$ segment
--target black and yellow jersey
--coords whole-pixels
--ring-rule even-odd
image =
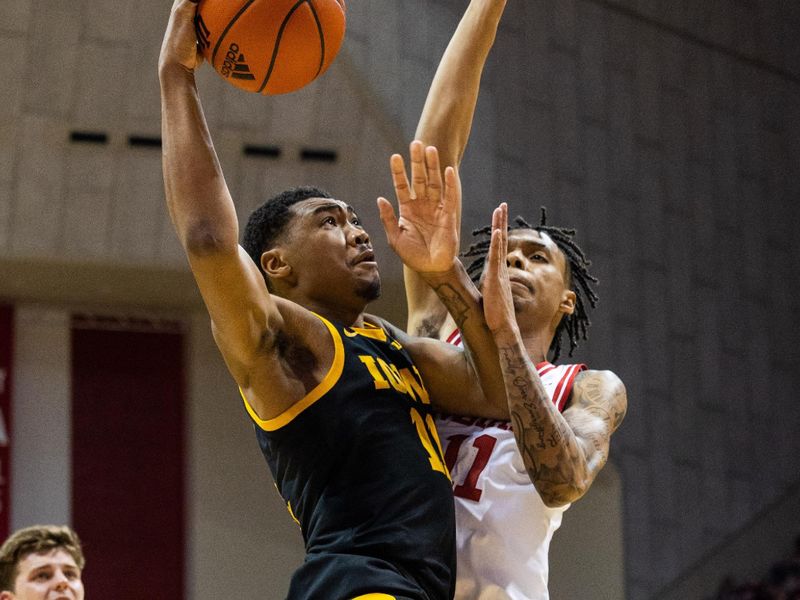
[[[415,366],[402,346],[377,325],[351,329],[319,317],[326,325],[335,344],[334,362],[323,381],[300,401],[274,419],[260,420],[245,399],[246,409],[255,423],[257,437],[277,486],[291,514],[301,527],[307,554],[303,565],[293,575],[288,597],[292,600],[349,600],[358,596],[439,600],[453,597],[455,577],[455,540],[452,490],[430,409],[429,398]]]

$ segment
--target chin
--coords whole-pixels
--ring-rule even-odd
[[[371,280],[360,282],[356,291],[356,295],[366,301],[369,302],[376,300],[381,296],[381,281],[379,276],[377,276]]]

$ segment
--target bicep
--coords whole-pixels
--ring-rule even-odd
[[[503,411],[486,401],[480,382],[470,364],[464,349],[438,340],[414,337],[403,334],[402,338],[398,335],[398,340],[405,346],[421,375],[433,405],[437,410],[450,414],[507,420],[509,416],[507,410]]]
[[[190,265],[202,297],[210,315],[215,339],[235,378],[239,381],[238,372],[244,373],[255,356],[268,340],[269,335],[277,332],[281,327],[282,319],[274,300],[268,292],[262,275],[243,248],[237,245],[233,252],[188,253]]]
[[[620,379],[611,371],[586,371],[577,376],[570,405],[564,412],[563,415],[583,449],[592,479],[606,463],[609,453],[611,436],[620,424],[627,410],[627,400],[625,388]]]

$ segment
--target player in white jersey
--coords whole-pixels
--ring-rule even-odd
[[[572,239],[573,231],[546,226],[544,211],[540,225],[534,227],[519,219],[509,233],[506,208],[495,211],[492,227],[479,232],[492,235],[492,240],[475,244],[467,254],[475,259],[469,270],[477,281],[488,267],[482,281],[486,319],[495,336],[506,386],[512,422],[494,422],[443,416],[437,425],[453,480],[456,505],[458,560],[456,600],[547,600],[548,545],[568,505],[583,495],[607,460],[611,433],[620,425],[628,405],[622,381],[610,371],[587,371],[584,365],[554,365],[546,361],[549,353],[557,361],[562,333],[568,333],[571,354],[579,338],[584,338],[589,322],[586,310],[596,302],[586,259]],[[471,0],[436,72],[415,137],[438,148],[442,166],[459,166],[469,136],[483,68],[506,4],[505,0]],[[416,273],[405,269],[409,313],[408,332],[455,342],[458,324]]]
[[[517,446],[510,422],[442,415],[436,422],[445,455],[445,460],[453,481],[456,510],[458,564],[457,573],[457,599],[547,598],[548,550],[553,535],[561,523],[562,515],[569,505],[550,507],[545,505],[533,486]],[[587,367],[582,364],[556,366],[546,361],[535,366],[547,394],[561,412],[571,392],[575,377]],[[456,330],[447,338],[452,344],[461,345],[460,333]],[[524,523],[525,535],[521,534],[520,523]]]

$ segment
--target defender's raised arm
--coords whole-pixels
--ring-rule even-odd
[[[450,166],[458,170],[469,138],[484,65],[494,41],[498,26],[507,0],[472,0],[466,10],[443,55],[430,88],[417,128],[415,139],[422,141],[424,145],[437,147],[442,168]],[[447,318],[447,310],[430,287],[413,271],[404,266],[405,286],[408,304],[408,316],[407,331],[412,334],[442,339],[451,333],[439,331]],[[454,207],[456,231],[460,231],[461,221],[461,199]]]

